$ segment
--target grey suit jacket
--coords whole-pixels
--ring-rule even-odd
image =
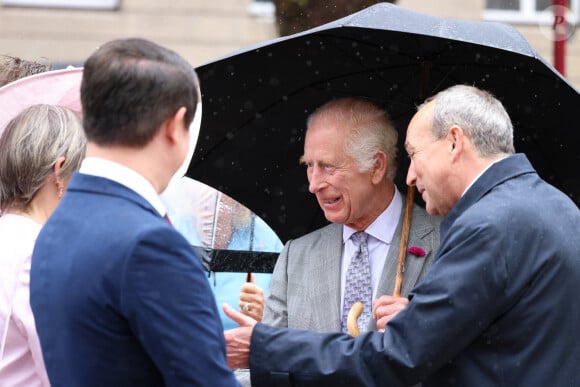
[[[343,249],[342,236],[342,225],[331,224],[297,239],[287,242],[276,263],[265,308],[262,322],[269,325],[326,332],[340,332],[341,300],[340,274]],[[428,269],[439,244],[439,228],[440,218],[429,216],[423,208],[414,204],[408,245],[422,248],[427,253],[423,258],[407,253],[403,283],[401,294],[406,296]],[[388,253],[379,285],[377,295],[393,294],[404,212],[403,210]],[[371,319],[368,330],[376,330],[376,322]]]

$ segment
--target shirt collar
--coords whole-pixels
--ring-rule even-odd
[[[400,218],[402,210],[402,197],[397,188],[395,186],[395,191],[390,204],[364,231],[371,236],[387,244],[390,244],[394,234]],[[346,242],[357,230],[351,228],[347,226],[343,226],[343,242]]]
[[[137,172],[121,164],[105,159],[94,157],[88,157],[83,160],[79,172],[84,174],[96,176],[108,179],[116,182],[132,190],[141,196],[154,207],[157,212],[162,216],[166,215],[166,210],[152,184],[144,177]]]

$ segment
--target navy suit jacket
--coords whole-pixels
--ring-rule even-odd
[[[441,243],[433,265],[421,282],[411,293],[409,305],[388,324],[385,333],[368,333],[354,339],[344,334],[326,334],[276,328],[261,324],[255,326],[251,341],[250,364],[253,386],[299,385],[304,386],[409,386],[422,380],[424,387],[435,386],[580,386],[580,230],[580,210],[568,197],[539,178],[524,155],[513,155],[491,166],[462,197],[441,224]]]
[[[214,299],[200,261],[186,240],[158,214],[148,202],[132,190],[108,179],[76,173],[72,177],[66,194],[38,236],[32,259],[31,278],[31,304],[49,378],[53,386],[184,386],[196,385],[229,386],[238,385],[226,364],[224,336]]]

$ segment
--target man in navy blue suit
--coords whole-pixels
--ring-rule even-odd
[[[355,339],[345,334],[327,334],[271,327],[258,323],[227,306],[224,312],[242,326],[226,332],[228,364],[233,367],[250,367],[253,386],[299,385],[304,386],[408,386],[420,382],[425,386],[580,386],[580,304],[577,300],[580,293],[580,211],[570,198],[541,179],[523,154],[514,154],[512,124],[502,104],[490,94],[474,87],[458,85],[441,92],[421,106],[408,127],[405,146],[410,158],[407,183],[416,187],[426,203],[428,214],[445,216],[440,229],[441,243],[431,269],[410,294],[408,305],[388,323],[384,333],[366,333]]]
[[[188,243],[164,218],[166,211],[158,197],[187,157],[190,140],[190,128],[200,96],[197,77],[191,65],[174,52],[143,39],[124,39],[103,44],[85,63],[81,87],[84,128],[89,142],[87,153],[79,172],[72,177],[66,194],[38,237],[32,259],[31,278],[31,303],[50,381],[53,386],[178,386],[191,385],[236,386],[237,382],[226,364],[224,336],[213,296],[199,259]]]

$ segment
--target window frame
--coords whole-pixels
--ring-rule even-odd
[[[554,23],[554,15],[550,12],[536,10],[536,0],[518,0],[520,5],[519,10],[488,9],[486,3],[483,15],[483,20],[504,22],[518,24],[543,24],[548,25]],[[574,24],[577,25],[580,18],[580,0],[568,0],[568,6],[569,10],[572,14]]]
[[[108,10],[116,10],[120,8],[120,0],[0,0],[0,4],[5,7],[19,7],[42,8],[53,8],[76,9]]]

